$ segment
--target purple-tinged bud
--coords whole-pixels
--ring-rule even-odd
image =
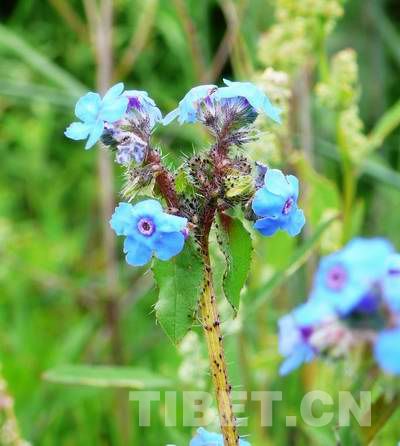
[[[186,227],[181,230],[183,231],[181,231],[184,236],[185,240],[187,240],[189,236],[190,232],[188,227]]]
[[[264,181],[267,170],[268,170],[268,166],[260,162],[256,161],[255,166],[256,164],[255,179],[255,185],[256,189],[258,189],[264,186]]]

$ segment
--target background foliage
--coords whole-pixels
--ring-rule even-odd
[[[172,346],[153,316],[156,294],[150,274],[127,266],[119,253],[114,269],[105,253],[101,192],[120,189],[122,178],[116,166],[113,179],[97,172],[99,150],[86,151],[63,136],[64,127],[71,121],[73,104],[82,91],[98,87],[102,63],[87,22],[94,28],[93,0],[3,1],[0,7],[0,252],[0,360],[24,437],[36,445],[68,445],[187,444],[192,432],[188,428],[164,428],[163,417],[155,407],[152,428],[136,428],[136,406],[128,401],[127,391],[119,388],[207,388],[208,384],[202,344],[194,331],[178,350]],[[400,249],[399,217],[400,197],[399,115],[400,17],[396,0],[347,0],[344,16],[325,30],[324,6],[340,7],[341,1],[308,0],[309,8],[302,12],[295,1],[239,0],[146,0],[115,0],[114,5],[114,76],[131,88],[148,90],[163,111],[170,111],[189,88],[202,81],[221,81],[222,77],[257,80],[262,85],[262,72],[269,66],[288,73],[287,88],[293,93],[285,127],[262,140],[261,146],[250,149],[258,154],[262,148],[266,162],[298,172],[304,185],[303,204],[310,225],[300,242],[280,234],[266,241],[257,240],[252,272],[237,320],[225,324],[232,382],[248,389],[285,390],[284,401],[277,406],[273,428],[257,428],[259,408],[248,404],[249,425],[241,433],[250,433],[252,445],[349,445],[362,444],[357,429],[315,428],[300,424],[297,428],[285,428],[285,415],[296,415],[304,392],[314,388],[330,391],[353,388],[357,370],[352,361],[308,366],[284,379],[278,377],[276,319],[306,297],[317,256],[338,247],[353,234],[388,236]],[[188,152],[208,139],[198,128],[174,126],[155,135],[173,164],[181,152]],[[349,46],[356,50],[359,71],[343,104],[325,92],[337,92],[353,73],[340,80],[343,65],[336,72],[332,55]],[[99,371],[101,386],[63,385],[58,382],[83,384],[91,379],[91,370],[56,369],[67,364],[118,365],[134,367],[120,371],[118,376],[108,369]],[[388,422],[376,438],[376,445],[394,445],[400,440],[399,413]],[[281,16],[273,16],[276,6],[290,12],[289,23],[298,23],[292,17],[303,17],[315,34],[287,27]],[[228,304],[221,302],[226,322],[232,315]],[[119,274],[116,283],[110,288],[110,271]],[[216,252],[214,260],[218,271],[221,254]],[[45,381],[43,373],[51,369]]]

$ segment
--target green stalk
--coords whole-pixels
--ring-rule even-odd
[[[229,382],[223,344],[223,339],[220,325],[220,321],[212,279],[213,281],[208,246],[208,236],[203,249],[203,257],[205,265],[205,280],[203,292],[200,301],[200,310],[201,320],[207,345],[212,378],[218,409],[221,428],[225,446],[238,446],[239,442],[239,437],[236,424],[236,419],[233,413],[231,394],[231,386]]]
[[[352,228],[352,215],[357,183],[358,172],[348,153],[346,142],[343,137],[341,131],[338,117],[337,122],[337,144],[340,154],[343,179],[343,243],[346,243],[351,238]]]

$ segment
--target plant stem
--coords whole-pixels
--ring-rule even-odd
[[[14,400],[8,391],[6,380],[3,378],[1,370],[1,363],[0,365],[0,441],[2,445],[19,446],[30,445],[21,436],[20,430],[14,409]]]
[[[202,296],[200,302],[200,306],[201,320],[204,330],[208,351],[213,384],[215,392],[221,427],[225,446],[237,446],[239,443],[239,438],[232,406],[231,393],[231,386],[228,380],[228,376],[223,345],[223,339],[220,325],[220,321],[212,281],[212,274],[208,246],[208,236],[203,243],[203,256],[205,264],[205,282]]]

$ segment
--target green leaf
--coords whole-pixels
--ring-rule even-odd
[[[193,240],[190,237],[186,242],[183,250],[180,254],[169,261],[162,261],[155,258],[152,269],[159,289],[159,299],[156,305],[156,311],[157,319],[169,338],[176,344],[183,338],[192,325],[193,321],[193,316],[196,310],[198,302],[200,298],[204,279],[204,265]]]
[[[375,126],[372,130],[369,136],[370,150],[373,150],[379,148],[390,133],[392,133],[400,124],[400,99],[388,110],[384,113]]]
[[[225,258],[226,264],[226,268],[223,279],[223,288],[225,296],[235,311],[236,313],[239,307],[241,290],[245,284],[250,269],[252,256],[252,240],[250,234],[244,227],[242,223],[239,219],[231,217],[225,214],[220,214],[218,219],[217,232],[218,241]]]
[[[44,373],[43,377],[46,381],[63,384],[111,388],[111,387],[136,389],[140,390],[150,388],[154,388],[167,387],[171,385],[171,380],[155,374],[148,370],[139,368],[131,367],[103,366],[95,365],[61,365]]]
[[[371,421],[371,425],[369,426],[361,427],[361,436],[365,445],[369,445],[370,444],[400,406],[400,395],[396,395],[392,400],[388,400],[383,394],[374,402],[369,413],[365,414],[368,418],[370,417]]]

